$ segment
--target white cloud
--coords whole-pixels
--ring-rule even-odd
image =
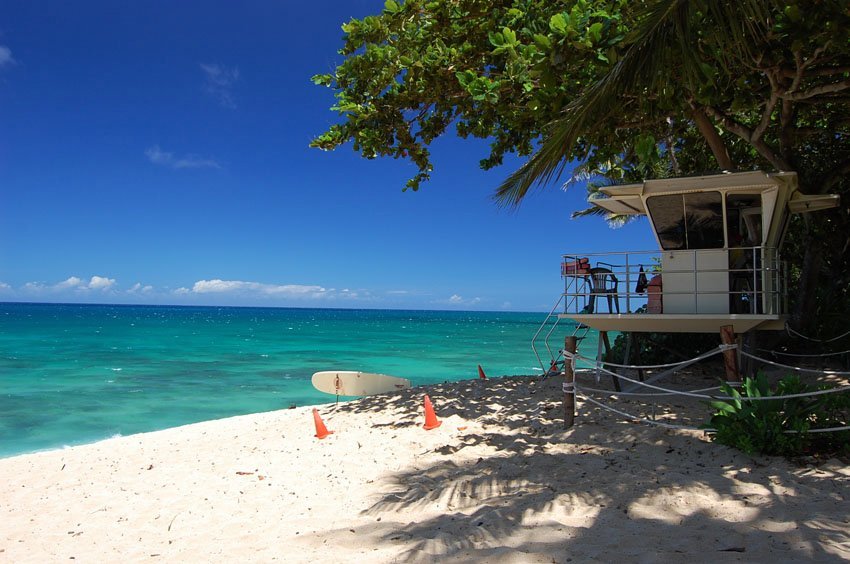
[[[116,280],[105,277],[97,276],[92,276],[90,281],[88,285],[88,289],[95,290],[99,290],[106,291],[116,284]]]
[[[434,303],[439,303],[452,305],[456,306],[460,305],[467,306],[476,305],[481,302],[481,298],[477,297],[473,298],[465,298],[457,294],[454,294],[445,300],[438,300]]]
[[[153,291],[153,286],[149,285],[143,285],[137,282],[131,288],[127,290],[127,293],[133,294],[140,293],[149,293]]]
[[[240,74],[238,68],[234,67],[230,68],[217,64],[209,64],[201,63],[200,67],[204,74],[205,79],[204,90],[211,96],[216,99],[221,106],[232,109],[236,108],[232,90],[234,85],[238,81]]]
[[[191,292],[198,294],[225,293],[258,294],[268,296],[296,298],[321,298],[335,295],[334,290],[315,285],[279,285],[245,281],[212,279],[214,280],[198,280],[193,286]],[[351,295],[349,291],[343,291],[347,295]]]
[[[0,68],[16,64],[15,60],[12,56],[11,50],[7,46],[0,45]]]
[[[60,282],[50,285],[40,282],[27,282],[20,288],[24,293],[33,294],[38,294],[51,293],[58,294],[70,292],[82,293],[90,291],[98,291],[106,292],[111,289],[116,284],[116,280],[111,278],[93,275],[88,282],[76,276],[72,276]]]
[[[24,292],[29,293],[38,293],[44,291],[47,287],[43,283],[37,282],[26,282],[21,288]]]
[[[163,151],[157,144],[145,150],[145,154],[151,163],[176,169],[209,168],[221,169],[221,165],[213,159],[200,157],[196,155],[190,154],[180,157],[175,156],[172,152]]]
[[[8,292],[12,290],[12,287],[8,284],[1,282],[0,283],[0,292]]]
[[[189,289],[185,287],[180,287],[173,291],[174,294],[179,295],[185,295],[190,293]]]
[[[53,288],[57,290],[79,288],[86,286],[81,279],[75,276],[72,276],[67,279],[54,285]]]

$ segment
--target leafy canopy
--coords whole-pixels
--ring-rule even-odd
[[[617,180],[718,169],[770,168],[800,171],[804,184],[819,192],[834,187],[850,169],[847,129],[850,85],[850,9],[843,0],[659,0],[646,2],[622,0],[587,1],[503,0],[386,1],[383,12],[344,24],[343,62],[332,73],[314,76],[314,82],[334,89],[341,121],[312,141],[315,148],[332,149],[350,141],[364,157],[387,156],[411,159],[419,171],[406,185],[415,190],[433,171],[428,145],[452,126],[458,135],[491,139],[490,154],[479,162],[484,169],[501,164],[505,153],[533,154],[537,140],[544,140],[538,152],[497,190],[498,201],[517,205],[533,185],[559,176],[567,162],[578,161],[584,169]]]
[[[364,157],[390,156],[410,159],[419,169],[406,186],[416,190],[433,172],[428,145],[451,126],[460,137],[491,138],[491,151],[479,164],[488,169],[502,163],[505,153],[530,154],[545,128],[583,86],[600,78],[620,56],[619,48],[634,17],[630,0],[567,3],[542,0],[505,1],[467,0],[452,2],[412,0],[402,4],[388,0],[382,14],[344,23],[343,61],[332,74],[316,75],[312,81],[336,90],[336,110],[343,120],[315,139],[311,145],[330,150],[350,141]]]

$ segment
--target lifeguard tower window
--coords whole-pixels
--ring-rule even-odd
[[[762,241],[761,194],[728,194],[726,202],[727,212],[727,231],[728,244],[729,248],[760,246]]]
[[[697,249],[719,249],[724,247],[723,208],[721,192],[711,191],[695,193],[651,196],[646,201],[647,208],[663,250]]]

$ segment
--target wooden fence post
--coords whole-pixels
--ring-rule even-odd
[[[577,347],[577,337],[568,335],[565,339],[564,369],[565,377],[565,381],[563,385],[564,397],[564,425],[565,429],[573,427],[575,416],[575,377],[573,369],[573,360],[567,353],[575,354]]]
[[[726,380],[729,382],[741,382],[740,374],[738,370],[737,354],[738,350],[733,349],[723,351]],[[721,340],[724,345],[732,345],[736,344],[736,339],[733,325],[727,325],[720,328]]]

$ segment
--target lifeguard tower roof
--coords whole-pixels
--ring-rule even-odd
[[[752,242],[773,247],[780,247],[787,225],[788,213],[803,213],[828,209],[839,205],[839,196],[834,194],[818,195],[805,195],[799,192],[796,172],[766,173],[762,171],[747,172],[648,180],[638,184],[621,185],[599,188],[604,196],[588,200],[592,204],[617,215],[649,215],[652,220],[652,210],[647,211],[647,202],[652,196],[717,192],[724,196],[730,193],[750,193],[761,194],[762,240]],[[654,220],[653,227],[657,234],[656,224]]]

